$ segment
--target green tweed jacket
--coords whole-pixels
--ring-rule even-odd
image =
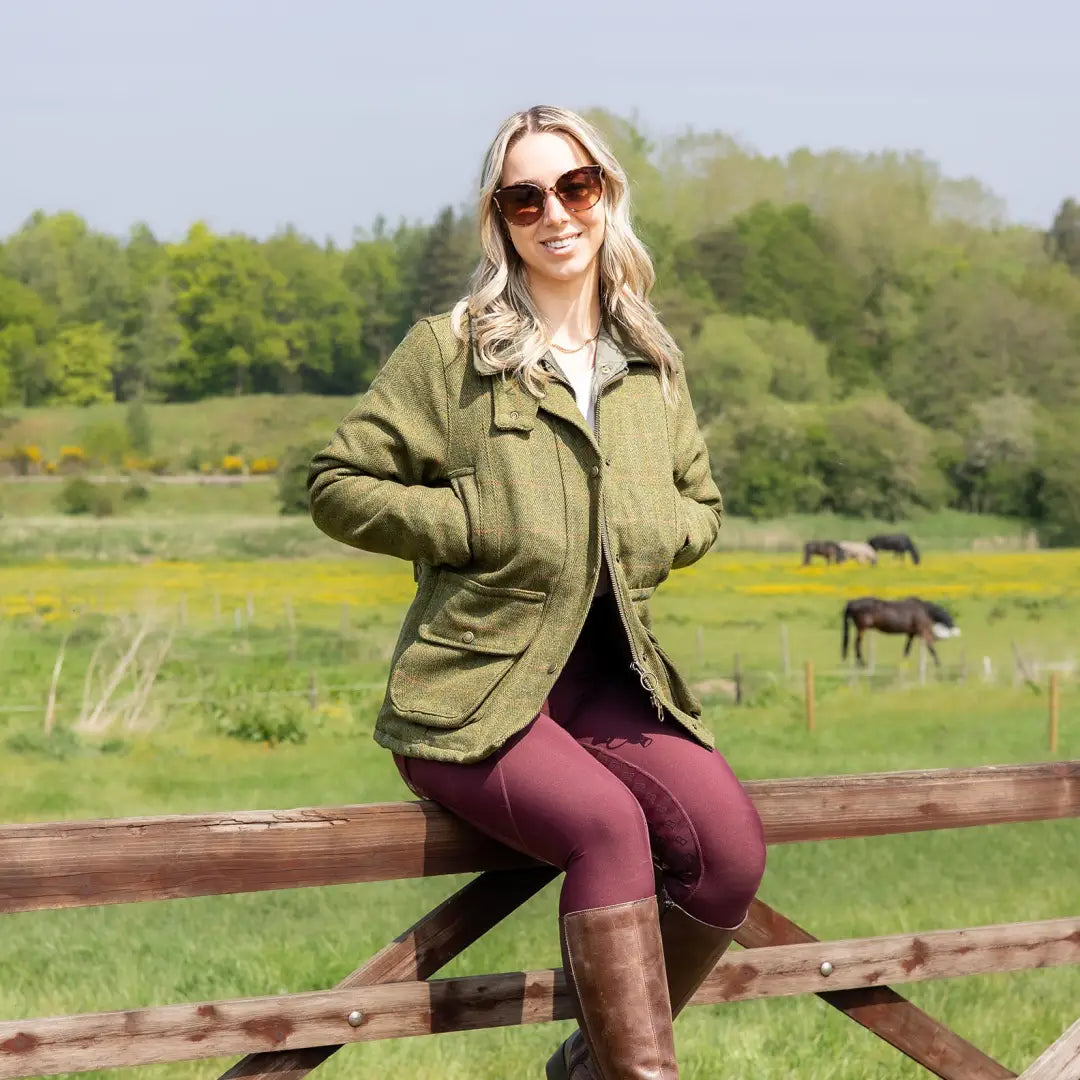
[[[310,466],[310,513],[321,530],[348,545],[413,561],[419,585],[393,653],[388,686],[375,729],[376,742],[403,755],[465,763],[483,759],[534,718],[576,643],[605,562],[634,659],[633,671],[657,707],[708,746],[713,736],[699,721],[701,705],[651,632],[647,600],[672,569],[689,565],[711,549],[723,510],[680,367],[677,406],[665,404],[656,368],[603,335],[596,350],[596,436],[582,417],[570,386],[557,376],[539,401],[514,380],[477,371],[468,345],[454,337],[446,314],[416,324]]]

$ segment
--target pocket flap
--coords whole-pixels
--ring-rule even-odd
[[[517,655],[525,649],[538,630],[546,594],[529,590],[488,586],[443,569],[440,580],[425,610],[425,619],[419,626],[419,636],[425,640],[470,651],[495,655]]]

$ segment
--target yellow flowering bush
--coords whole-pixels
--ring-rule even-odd
[[[250,473],[253,475],[263,475],[275,473],[278,467],[278,462],[276,458],[272,457],[256,457],[250,464]]]
[[[227,475],[238,475],[245,472],[245,463],[242,456],[234,454],[227,454],[221,459],[220,466],[221,471]]]

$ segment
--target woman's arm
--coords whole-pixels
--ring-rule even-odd
[[[310,508],[315,525],[333,538],[352,546],[431,565],[465,566],[471,559],[466,511],[444,477],[452,425],[444,360],[430,325],[424,320],[415,325],[384,365],[360,401],[342,421],[327,448],[313,458],[308,477]]]
[[[702,557],[714,544],[721,524],[723,511],[721,495],[711,475],[707,448],[697,423],[683,368],[680,363],[676,382],[679,398],[672,426],[673,478],[679,497],[680,520],[684,528],[685,542],[673,560],[673,569],[688,566]]]

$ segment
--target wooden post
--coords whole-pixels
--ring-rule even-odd
[[[926,681],[927,665],[927,655],[928,651],[925,643],[920,637],[919,642],[918,677],[920,685],[925,685]]]
[[[788,631],[786,623],[781,622],[780,627],[780,642],[781,662],[783,674],[785,679],[790,676],[790,665],[789,644]]]
[[[240,632],[243,627],[243,610],[239,607],[234,610],[234,628],[236,632]]]
[[[1052,671],[1049,677],[1049,748],[1051,753],[1056,753],[1058,749],[1059,718],[1060,682],[1060,672]]]
[[[804,667],[805,693],[805,702],[807,730],[812,733],[815,729],[814,684],[814,666],[812,660],[806,660]]]
[[[741,662],[740,655],[737,651],[734,655],[733,675],[735,686],[735,705],[741,704],[743,699]]]

